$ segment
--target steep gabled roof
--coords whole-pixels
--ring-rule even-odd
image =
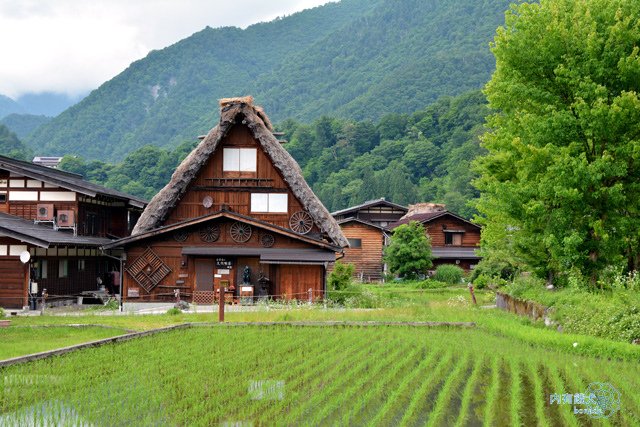
[[[235,124],[238,117],[250,130],[254,137],[271,160],[274,167],[278,170],[293,193],[314,220],[316,224],[331,240],[334,245],[347,248],[348,243],[338,224],[310,188],[304,179],[299,165],[283,147],[273,134],[271,123],[261,108],[253,105],[252,97],[222,99],[219,125],[210,130],[204,139],[184,160],[175,171],[170,181],[151,201],[139,219],[132,233],[133,236],[162,226],[170,212],[184,194],[191,183],[216,150],[220,142]]]
[[[0,168],[16,174],[18,174],[45,182],[91,197],[101,195],[123,200],[133,206],[142,208],[147,204],[146,200],[115,190],[104,187],[84,180],[82,176],[77,174],[47,167],[6,157],[0,155]]]
[[[363,203],[359,205],[354,206],[334,212],[330,215],[337,216],[344,215],[349,213],[358,211],[359,210],[377,206],[383,206],[390,207],[401,210],[407,213],[408,208],[404,206],[385,200],[385,198],[379,198],[381,199],[370,200]]]
[[[394,223],[388,225],[388,229],[392,230],[401,225],[406,224],[412,221],[417,221],[423,224],[427,223],[443,216],[450,216],[455,218],[479,229],[482,227],[469,221],[449,211],[438,211],[434,212],[419,213],[406,217],[404,217]]]

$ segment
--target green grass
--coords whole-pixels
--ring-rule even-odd
[[[96,327],[67,327],[63,326],[49,327],[17,327],[0,328],[0,360],[28,354],[35,353],[90,341],[102,339],[126,333],[125,329],[120,329]]]
[[[519,341],[521,345],[532,345],[543,348],[558,350],[570,354],[640,361],[640,347],[603,338],[571,333],[558,333],[554,328],[547,328],[541,323],[498,310],[475,307],[471,304],[468,289],[459,287],[433,290],[418,290],[412,283],[387,285],[368,285],[364,287],[389,304],[375,309],[350,309],[332,308],[324,309],[321,305],[290,307],[282,305],[256,312],[227,312],[224,319],[229,322],[274,321],[323,321],[327,320],[350,321],[454,321],[475,322],[478,329],[499,337],[507,337]],[[124,329],[144,330],[188,322],[217,322],[217,313],[198,313],[171,315],[136,315],[108,316],[93,314],[66,317],[58,316],[20,317],[12,318],[12,324],[21,325],[104,324]],[[477,295],[479,305],[491,304],[495,298],[493,292],[479,291]],[[6,346],[0,343],[0,352]],[[41,336],[40,340],[47,340]]]
[[[519,339],[481,329],[425,328],[403,326],[354,327],[249,326],[238,328],[219,326],[178,330],[122,343],[93,348],[57,357],[2,369],[0,390],[0,424],[36,424],[48,421],[53,424],[136,425],[216,425],[227,422],[242,425],[362,425],[367,424],[394,425],[462,425],[487,423],[491,426],[519,419],[524,424],[552,425],[577,424],[607,425],[584,415],[575,415],[564,408],[549,405],[549,393],[580,392],[592,381],[609,381],[622,392],[622,409],[609,420],[611,425],[635,426],[640,422],[640,409],[635,392],[638,386],[637,361],[603,360],[522,343]]]

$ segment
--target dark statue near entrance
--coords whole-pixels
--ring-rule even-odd
[[[251,270],[249,266],[245,266],[245,267],[243,271],[243,284],[247,285],[250,284],[251,280]]]

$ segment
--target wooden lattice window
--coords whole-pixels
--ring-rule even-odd
[[[126,270],[139,285],[148,293],[162,281],[172,270],[150,249],[147,249],[144,253],[129,265]]]

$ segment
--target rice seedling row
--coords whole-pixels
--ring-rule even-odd
[[[440,390],[432,412],[429,417],[427,426],[434,426],[439,425],[439,423],[445,424],[444,420],[443,420],[446,408],[454,393],[454,389],[460,384],[467,369],[470,361],[470,354],[465,352],[460,361],[456,364],[454,369],[447,379]]]
[[[453,356],[451,351],[449,349],[435,367],[431,373],[423,379],[420,386],[413,395],[406,409],[400,419],[400,425],[405,426],[415,421],[415,419],[418,415],[418,411],[421,405],[425,403],[428,393],[432,390],[441,382],[445,375]]]
[[[386,368],[386,375],[390,376],[399,374],[419,352],[416,348],[410,349],[406,344],[403,346],[391,347],[393,351],[385,353],[382,358],[374,361],[374,369],[369,369],[369,365],[365,364],[362,365],[362,370],[367,371],[360,375],[353,375],[341,383],[344,387],[340,400],[332,398],[335,388],[324,390],[322,399],[328,402],[315,413],[311,419],[311,423],[317,425],[323,424],[324,418],[329,418],[331,413],[338,412],[345,402],[350,402],[355,396],[360,391],[368,376],[378,377]],[[396,361],[400,358],[400,362]],[[329,422],[325,424],[333,424]]]
[[[119,344],[114,344],[2,369],[0,387],[0,425],[26,424],[157,425],[270,424],[293,425],[390,425],[463,425],[479,423],[525,425],[638,425],[637,367],[633,362],[608,361],[522,345],[520,341],[476,330],[426,329],[407,327],[328,327],[251,326],[239,328],[198,328],[176,331]],[[549,393],[583,393],[588,384],[595,381],[610,382],[622,393],[622,408],[609,422],[574,414],[570,405],[549,405]]]

